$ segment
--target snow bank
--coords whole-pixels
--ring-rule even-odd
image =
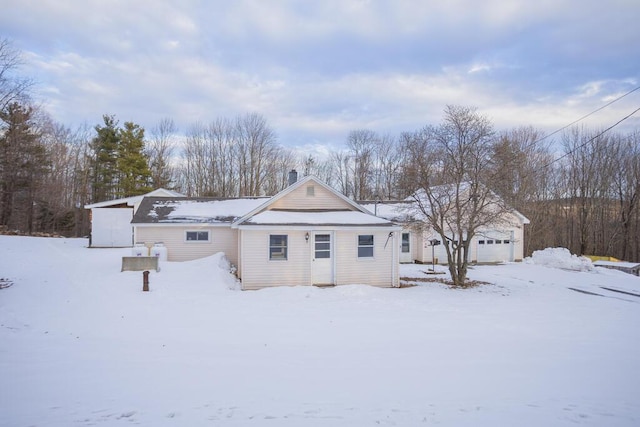
[[[539,265],[554,268],[577,271],[596,271],[591,260],[585,257],[571,254],[569,250],[565,248],[546,248],[546,249],[533,252],[532,256],[525,259],[525,263]]]

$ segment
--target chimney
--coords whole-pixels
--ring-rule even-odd
[[[293,169],[289,172],[288,177],[288,184],[289,186],[297,182],[298,176],[297,170]]]

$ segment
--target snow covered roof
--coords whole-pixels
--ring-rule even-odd
[[[137,203],[141,201],[145,197],[159,196],[168,197],[184,197],[184,195],[180,193],[162,188],[159,188],[148,193],[141,195],[124,198],[117,199],[89,204],[84,206],[85,209],[100,208],[111,206],[115,206],[125,204],[129,206],[133,206]]]
[[[416,213],[412,208],[412,202],[404,201],[394,201],[372,202],[369,201],[360,203],[363,207],[373,213],[377,216],[391,221],[402,222],[409,222],[413,220]]]
[[[257,214],[245,220],[241,225],[348,225],[371,226],[390,226],[394,224],[384,219],[363,212],[347,210],[337,211],[291,211],[269,210]]]
[[[196,198],[145,197],[133,218],[132,224],[159,223],[231,223],[256,207],[264,203],[269,198],[261,197],[230,199]]]

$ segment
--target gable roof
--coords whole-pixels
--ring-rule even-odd
[[[255,207],[264,203],[269,198],[259,197],[235,198],[236,199],[169,197],[145,197],[142,201],[132,220],[132,224],[168,224],[172,223],[189,224],[230,224]]]
[[[390,226],[395,225],[386,219],[377,217],[365,208],[332,188],[314,176],[309,175],[289,186],[233,223],[231,227],[239,227],[245,225],[337,225]],[[292,210],[269,210],[270,207],[296,190],[311,182],[318,185],[325,189],[333,196],[345,203],[347,209],[307,210],[302,209]]]
[[[180,193],[162,188],[158,188],[148,193],[142,195],[134,196],[106,201],[89,204],[84,206],[85,209],[100,208],[125,204],[128,206],[133,206],[139,202],[145,197],[157,196],[170,197],[184,197],[184,195]]]

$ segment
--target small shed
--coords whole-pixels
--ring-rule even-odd
[[[132,218],[144,197],[153,196],[180,197],[181,194],[173,191],[160,188],[146,194],[85,205],[84,209],[90,209],[91,228],[90,243],[90,247],[129,247],[133,246],[133,229],[131,223]]]

